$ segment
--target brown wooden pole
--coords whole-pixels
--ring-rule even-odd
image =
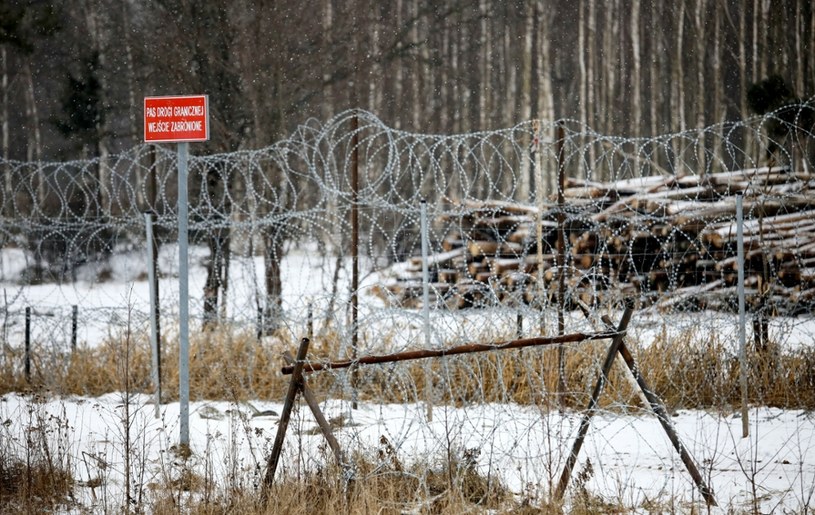
[[[712,506],[718,506],[713,493],[704,480],[690,455],[682,444],[674,428],[667,410],[661,400],[651,389],[642,375],[634,358],[623,340],[619,346],[618,351],[631,372],[644,396],[657,416],[659,421],[681,458],[706,502]],[[613,329],[613,321],[606,315],[600,317],[608,330]],[[580,307],[587,319],[590,314],[588,308],[581,303]]]
[[[661,400],[651,389],[642,375],[633,356],[623,341],[618,349],[620,353],[654,412],[663,428],[694,481],[707,504],[713,506],[718,506],[712,489],[706,484],[693,459],[681,441],[674,427],[669,414]],[[601,319],[608,326],[612,320],[605,316]]]
[[[298,349],[296,361],[294,366],[290,383],[278,424],[278,429],[271,453],[267,463],[267,468],[264,480],[264,497],[267,490],[272,485],[281,454],[287,428],[297,393],[301,388],[302,382],[302,372],[308,348],[309,342],[308,338],[303,338]]]
[[[617,328],[617,334],[613,338],[600,374],[589,402],[581,420],[578,432],[560,478],[555,495],[558,500],[562,499],[570,480],[571,474],[589,427],[591,419],[597,410],[598,402],[606,383],[619,348],[622,344],[629,323],[633,312],[633,305],[628,303]]]
[[[24,371],[26,382],[30,384],[31,378],[31,307],[25,307],[25,337]]]
[[[612,331],[604,333],[577,333],[560,336],[548,337],[539,337],[514,340],[492,344],[469,344],[445,349],[408,351],[384,355],[376,355],[366,356],[353,360],[323,363],[308,363],[303,366],[302,372],[313,372],[322,370],[347,368],[353,366],[369,364],[377,364],[472,353],[521,348],[536,346],[555,345],[602,339],[613,338],[617,333]],[[282,374],[286,375],[294,373],[294,366],[285,366],[280,369]]]
[[[352,262],[351,301],[352,329],[351,340],[351,357],[354,361],[358,355],[358,297],[359,275],[359,217],[358,213],[359,167],[358,149],[359,143],[358,131],[359,125],[358,116],[354,115],[352,122],[352,133],[351,192],[352,197],[351,214],[352,238],[351,246]],[[357,376],[356,370],[352,368],[351,375],[351,385],[353,392],[352,408],[356,410],[358,406],[356,398]]]
[[[304,378],[301,380],[302,394],[312,412],[318,425],[328,444],[334,454],[338,464],[343,466],[343,459],[341,449],[338,442],[332,433],[330,425],[325,418],[313,393]],[[291,365],[296,364],[295,358],[286,350],[283,354],[284,360]]]

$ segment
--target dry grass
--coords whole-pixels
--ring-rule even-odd
[[[583,486],[592,475],[590,467],[576,473],[566,507],[545,498],[511,495],[496,478],[482,477],[475,466],[477,450],[457,450],[433,462],[407,466],[400,462],[394,450],[384,438],[374,455],[355,456],[355,480],[347,484],[345,471],[330,467],[299,477],[285,477],[273,485],[265,504],[259,502],[260,492],[243,484],[230,489],[190,472],[154,487],[143,509],[155,513],[294,513],[479,513],[483,512],[528,514],[620,512],[625,510],[619,500],[599,498]],[[464,405],[485,402],[510,402],[548,407],[557,407],[557,351],[551,348],[484,353],[392,365],[361,367],[355,378],[360,400],[403,403],[425,400],[426,374],[430,373],[435,404]],[[646,349],[628,343],[649,383],[670,408],[727,409],[740,403],[738,359],[713,333],[704,337],[688,334],[673,339],[661,338]],[[149,346],[143,338],[124,337],[93,349],[80,349],[70,356],[35,361],[31,385],[22,376],[21,355],[5,356],[0,382],[0,391],[39,391],[94,396],[131,387],[131,391],[151,391]],[[259,344],[253,335],[213,332],[195,335],[191,344],[191,398],[238,401],[260,399],[282,400],[290,377],[280,375],[283,348],[294,352],[294,341]],[[0,512],[51,511],[71,506],[74,483],[71,464],[66,457],[53,456],[35,440],[30,441],[22,462],[19,453],[0,449]],[[815,351],[806,348],[784,353],[773,347],[764,354],[750,353],[750,399],[753,404],[812,409],[815,403]],[[564,405],[580,409],[586,405],[607,349],[607,341],[566,347],[564,369],[568,391],[559,398]],[[614,367],[600,406],[607,409],[635,406],[641,402],[620,359]],[[340,376],[327,372],[308,375],[308,382],[320,399],[341,397],[348,391],[341,386]],[[172,401],[177,388],[177,346],[171,343],[164,350],[164,401]],[[337,359],[341,342],[333,335],[313,343],[309,354],[312,359]],[[652,500],[660,506],[672,506],[670,500]]]
[[[67,432],[67,422],[46,416],[33,405],[24,416],[28,416],[28,427],[24,436],[12,434],[6,429],[12,424],[10,420],[3,421],[0,430],[0,513],[38,513],[50,511],[66,511],[74,506],[73,489],[75,484],[72,459],[66,442]]]
[[[0,462],[0,513],[35,513],[54,510],[67,507],[73,504],[71,497],[74,481],[71,472],[59,467],[54,467],[47,463],[39,461],[30,463],[2,458]]]
[[[430,373],[434,402],[456,405],[484,402],[510,402],[551,407],[558,405],[577,408],[585,407],[607,351],[607,342],[589,342],[566,347],[564,369],[567,391],[558,395],[557,351],[553,348],[493,352],[387,365],[362,367],[354,374],[359,400],[402,403],[426,400],[426,376]],[[740,403],[738,360],[713,333],[705,336],[686,334],[672,339],[660,338],[647,348],[637,348],[635,341],[628,343],[648,383],[671,409],[690,408],[725,409]],[[258,343],[253,335],[222,331],[194,335],[191,344],[191,396],[192,400],[217,399],[242,401],[252,399],[282,400],[290,377],[280,375],[283,350],[295,351],[295,342],[273,339],[276,343]],[[56,393],[94,396],[125,389],[125,375],[132,391],[151,392],[149,345],[144,338],[123,338],[95,348],[82,348],[70,355],[35,360],[31,384],[26,382],[21,369],[22,356],[6,354],[0,376],[0,393],[15,391],[51,391]],[[781,352],[773,345],[766,353],[749,352],[749,391],[751,404],[808,409],[815,409],[815,350],[805,347],[792,352]],[[622,360],[617,359],[600,407],[635,406],[642,404]],[[177,366],[178,347],[172,340],[163,350],[163,402],[174,401],[178,382]],[[309,384],[318,396],[342,397],[348,390],[340,386],[342,375],[326,372],[308,375]],[[313,343],[308,354],[311,360],[337,359],[341,343],[334,334]],[[129,363],[126,374],[123,362]]]
[[[383,437],[373,456],[356,455],[353,460],[353,477],[349,481],[347,471],[333,465],[300,478],[286,477],[272,485],[266,493],[265,503],[261,492],[253,490],[239,490],[214,495],[206,492],[210,486],[199,482],[192,502],[184,502],[184,511],[203,514],[226,513],[270,514],[283,513],[298,515],[329,513],[365,514],[371,513],[398,514],[409,512],[437,514],[481,513],[489,511],[496,513],[515,513],[525,505],[531,507],[530,503],[516,500],[495,477],[484,477],[477,472],[475,465],[476,450],[467,450],[430,468],[425,465],[406,466],[398,459],[394,447]],[[149,509],[153,513],[177,513],[182,500],[172,493],[177,490],[174,485],[160,490]],[[522,513],[549,513],[540,511],[525,511]]]

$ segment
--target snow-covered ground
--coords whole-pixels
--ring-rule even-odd
[[[425,406],[361,403],[356,411],[345,402],[327,400],[322,406],[327,419],[344,418],[344,423],[334,431],[344,451],[364,451],[375,463],[384,438],[397,450],[399,459],[406,467],[413,463],[437,464],[451,449],[455,456],[476,448],[479,473],[498,479],[515,494],[545,497],[559,476],[578,423],[579,413],[542,412],[534,408],[502,404],[479,405],[462,408],[435,408],[432,423],[425,418]],[[815,507],[815,413],[759,407],[750,411],[750,438],[741,438],[742,422],[736,415],[682,410],[672,418],[681,438],[698,463],[703,476],[712,487],[722,510],[751,511],[755,502],[762,513],[804,512]],[[662,508],[688,512],[692,504],[703,506],[697,489],[655,417],[648,414],[617,415],[603,412],[594,418],[574,475],[586,469],[589,460],[593,471],[584,484],[588,491],[612,503],[641,508],[655,502],[667,503]],[[14,393],[0,397],[1,434],[23,455],[26,427],[36,427],[73,456],[74,473],[81,486],[76,494],[86,507],[102,501],[120,503],[123,497],[125,440],[123,397],[116,393],[97,398],[65,398],[40,402]],[[212,477],[219,485],[259,485],[275,433],[282,403],[259,401],[240,405],[223,402],[196,402],[191,405],[190,435],[192,452],[191,468],[202,477]],[[167,485],[180,474],[179,460],[171,451],[178,438],[178,403],[163,405],[158,420],[146,396],[131,399],[131,491],[150,493],[155,485]],[[309,471],[332,459],[308,409],[304,406],[296,411],[288,432],[279,474]]]
[[[373,460],[384,436],[398,451],[402,462],[434,463],[449,453],[478,449],[479,472],[498,478],[516,494],[545,497],[556,483],[575,434],[580,413],[558,413],[509,404],[472,405],[460,408],[435,408],[432,423],[425,418],[423,405],[362,403],[356,411],[342,401],[321,398],[327,418],[344,418],[336,433],[344,450],[368,450]],[[756,502],[762,512],[801,512],[815,507],[815,413],[758,407],[750,411],[750,438],[741,438],[741,421],[735,414],[680,410],[673,418],[681,437],[724,509],[751,510]],[[1,253],[6,342],[14,347],[23,341],[23,311],[27,305],[35,309],[34,338],[67,350],[71,305],[80,307],[79,344],[93,346],[122,331],[127,324],[145,324],[149,304],[145,260],[139,250],[115,256],[107,265],[109,280],[98,282],[99,271],[86,266],[75,284],[22,286],[15,282],[26,265],[24,252],[7,248]],[[685,511],[701,497],[654,415],[631,408],[617,413],[603,412],[595,417],[575,472],[585,470],[590,459],[592,473],[587,475],[586,489],[611,501],[641,508],[651,502],[668,500],[677,511]],[[9,445],[24,453],[26,428],[39,427],[71,454],[77,479],[88,485],[103,479],[96,488],[82,487],[78,493],[87,507],[99,501],[105,488],[109,499],[122,499],[125,445],[122,394],[111,394],[98,398],[36,399],[9,393],[0,399],[0,433]],[[223,402],[198,402],[191,404],[192,467],[200,474],[215,474],[223,484],[238,481],[244,486],[259,482],[279,417],[264,412],[281,412],[282,398],[279,403],[256,401],[242,406]],[[135,491],[166,482],[180,471],[171,450],[178,438],[178,404],[161,405],[159,420],[147,396],[131,398],[131,469]],[[293,334],[305,329],[306,306],[313,304],[317,321],[328,304],[334,276],[334,258],[322,258],[310,248],[291,249],[283,263],[284,306]],[[363,291],[362,338],[369,351],[384,340],[395,349],[425,345],[421,313],[390,308]],[[703,339],[713,331],[736,352],[736,317],[711,313],[664,315],[645,311],[634,316],[629,335],[645,346],[656,337],[692,330]],[[459,340],[473,341],[511,333],[517,320],[515,310],[472,311],[459,313],[433,313],[431,346]],[[263,284],[262,258],[233,257],[227,317],[251,328],[256,315],[258,286]],[[329,457],[309,411],[301,406],[289,431],[282,467],[283,473],[314,468]],[[177,249],[165,244],[160,255],[163,322],[171,331],[178,313]],[[813,319],[774,319],[772,332],[785,348],[815,344]],[[190,286],[193,326],[200,319],[204,248],[192,248]],[[336,322],[347,324],[348,262],[339,276]],[[570,330],[585,330],[586,321],[576,314],[567,320]],[[379,277],[366,275],[363,287],[373,286]],[[526,321],[527,332],[538,321]]]

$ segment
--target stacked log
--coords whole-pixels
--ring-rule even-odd
[[[752,305],[789,315],[808,310],[815,299],[815,177],[777,167],[712,173],[704,176],[654,177],[603,183],[569,179],[565,185],[563,209],[550,203],[540,215],[542,238],[538,241],[538,212],[535,206],[493,201],[464,201],[455,215],[440,216],[434,223],[445,236],[440,243],[444,251],[430,257],[432,302],[454,309],[498,303],[544,304],[556,300],[559,274],[564,273],[567,299],[571,304],[613,302],[622,296],[636,294],[644,302],[666,308],[733,310],[737,277],[736,194],[743,194],[746,289]],[[421,297],[421,258],[413,257],[395,282],[383,286],[388,298],[402,305],[417,305]],[[558,269],[556,249],[559,213],[564,213],[566,266]]]

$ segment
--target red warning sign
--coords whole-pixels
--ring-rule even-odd
[[[209,137],[208,116],[208,98],[206,95],[176,96],[144,97],[144,142],[186,142],[207,141]]]

